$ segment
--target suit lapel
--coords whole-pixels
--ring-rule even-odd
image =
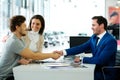
[[[99,42],[97,46],[95,48],[95,52],[100,50],[97,49],[102,49],[100,48],[104,47],[104,42],[106,39],[108,34],[106,33]]]
[[[107,37],[108,33],[106,33],[99,42],[98,45],[99,46],[103,45],[103,44]]]

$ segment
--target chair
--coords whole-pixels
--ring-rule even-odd
[[[118,50],[116,56],[116,65],[115,63],[116,66],[120,66],[120,50]]]
[[[120,80],[120,66],[115,66],[113,67],[103,67],[102,70],[103,70],[104,80]],[[108,70],[109,70],[109,71],[108,72]]]
[[[102,68],[103,73],[104,77],[104,80],[120,80],[120,51],[117,51],[116,58],[116,62],[115,66],[111,67],[107,67],[107,66]]]

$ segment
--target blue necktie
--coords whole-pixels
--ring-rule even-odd
[[[98,44],[99,37],[96,37],[96,42],[95,46],[97,46],[97,42]]]

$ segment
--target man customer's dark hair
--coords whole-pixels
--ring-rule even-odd
[[[26,18],[24,16],[20,15],[15,15],[17,16],[13,16],[10,20],[10,28],[11,32],[14,32],[16,30],[16,26],[19,26],[26,21]]]

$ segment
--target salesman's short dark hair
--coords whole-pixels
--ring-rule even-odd
[[[99,25],[104,24],[104,29],[107,30],[107,25],[108,23],[106,18],[102,16],[95,16],[91,18],[93,19],[97,19],[97,22]]]

